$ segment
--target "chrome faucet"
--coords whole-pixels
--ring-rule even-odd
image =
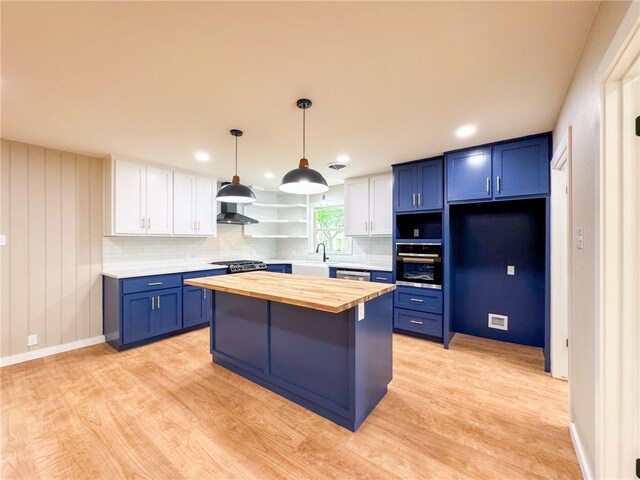
[[[326,255],[326,245],[322,242],[318,244],[316,248],[316,253],[319,253],[319,249],[322,244],[323,250],[323,262],[325,262],[329,259],[328,258]]]

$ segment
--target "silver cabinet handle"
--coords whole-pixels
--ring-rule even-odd
[[[388,278],[386,277],[376,277],[376,280],[388,280]]]
[[[365,231],[368,232],[369,230],[368,231],[369,222],[367,221],[365,221]]]
[[[373,222],[372,220],[370,223],[370,232],[373,232],[374,227]]]
[[[197,231],[200,232],[200,222],[198,219],[197,224]]]
[[[140,225],[141,230],[144,230],[146,226],[145,218],[143,218],[145,217],[141,218]]]
[[[421,325],[423,325],[423,322],[421,321],[414,320],[410,320],[410,323]]]
[[[421,206],[421,193],[418,193],[417,196],[417,202],[418,206]]]
[[[160,296],[157,296],[157,308],[160,309]]]
[[[419,303],[423,303],[423,300],[421,299],[414,298],[410,298],[410,302],[411,301]]]
[[[149,216],[146,221],[146,226],[147,230],[150,230],[151,228],[151,219]]]
[[[415,206],[416,206],[416,195],[414,192],[412,195],[412,205]]]
[[[151,282],[147,284],[150,286],[159,285],[161,285],[163,284],[163,282]]]
[[[490,187],[491,181],[490,177],[487,177],[486,182],[486,190],[487,194],[490,194]]]
[[[151,307],[153,311],[155,308],[155,297],[151,297]]]
[[[192,227],[194,232],[198,231],[197,230],[197,224],[195,220],[191,223],[193,223]]]
[[[206,289],[203,289],[204,297],[205,301],[207,297]]]
[[[501,177],[499,176],[497,176],[497,182],[496,187],[497,185],[497,191],[500,192],[501,192]]]

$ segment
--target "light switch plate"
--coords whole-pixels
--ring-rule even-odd
[[[576,248],[581,250],[584,249],[584,227],[583,229],[582,227],[577,229],[576,236]]]
[[[6,235],[0,235],[0,246],[6,246],[7,242],[6,241]]]
[[[508,265],[507,268],[507,275],[515,275],[515,266],[511,265]]]

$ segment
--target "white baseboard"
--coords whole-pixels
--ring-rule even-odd
[[[569,426],[570,434],[574,447],[582,474],[585,480],[593,480],[593,476],[588,463],[585,452],[584,448],[581,441],[574,423],[570,421]]]
[[[81,348],[98,344],[105,342],[105,335],[89,338],[77,341],[36,350],[14,355],[0,359],[0,367],[3,367],[36,359]]]

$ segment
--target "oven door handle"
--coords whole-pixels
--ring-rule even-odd
[[[430,258],[420,258],[416,259],[412,258],[403,258],[401,259],[403,263],[424,264],[435,264],[437,260]]]
[[[422,257],[437,258],[441,255],[437,254],[423,254],[405,253],[397,253],[398,256],[405,257]]]

